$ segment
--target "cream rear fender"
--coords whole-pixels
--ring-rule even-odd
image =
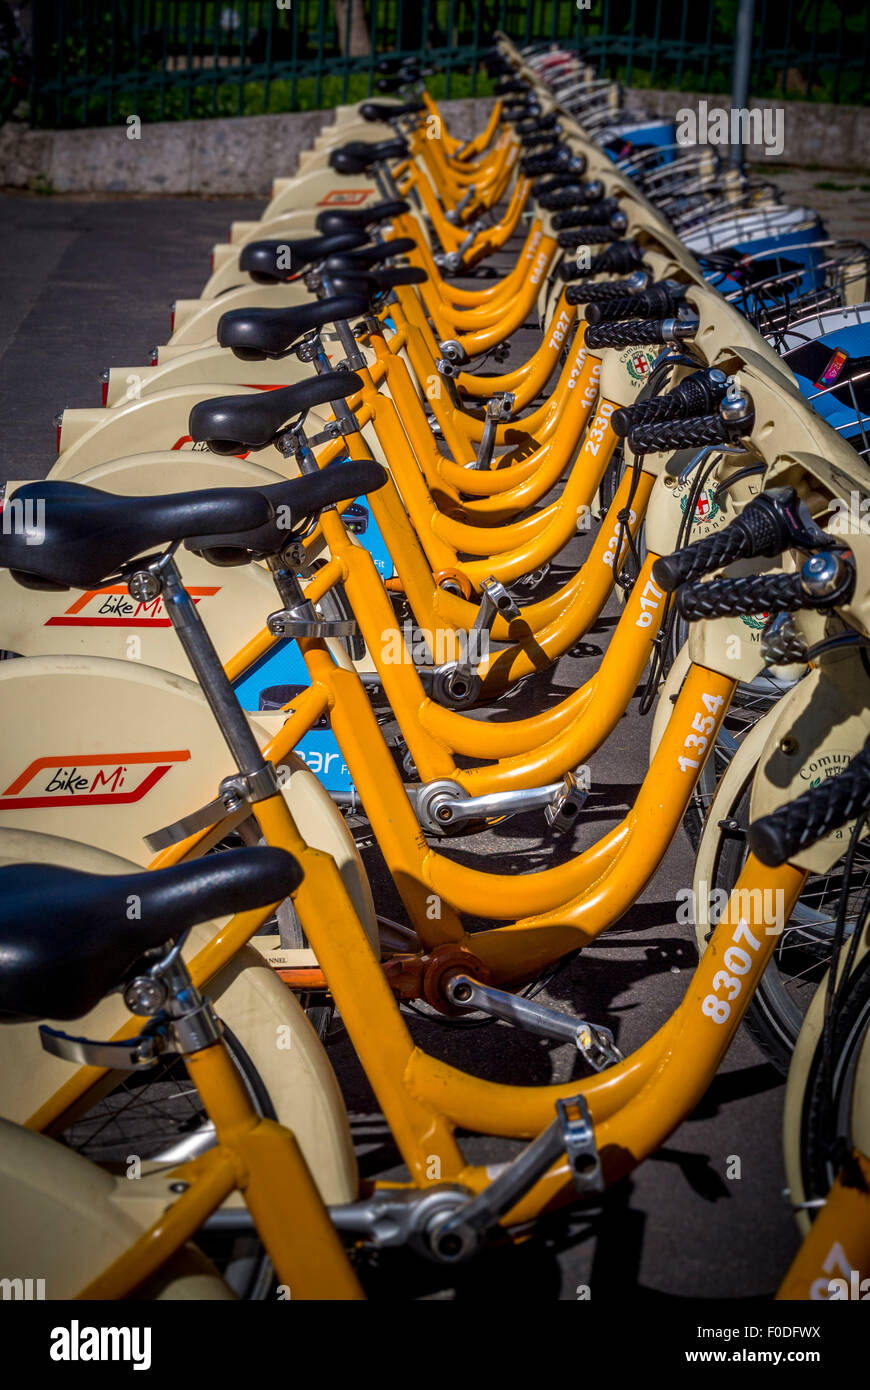
[[[239,249],[241,245],[253,240],[276,237],[286,234],[289,238],[305,236],[308,228],[314,228],[317,214],[308,207],[299,207],[270,218],[257,221],[236,221],[231,224],[228,243],[220,243],[215,246],[215,252],[219,252],[221,259]],[[421,212],[411,204],[409,215],[414,217],[423,236],[429,241],[428,233]],[[219,267],[217,259],[213,268]]]
[[[820,981],[806,1012],[794,1050],[788,1073],[783,1114],[783,1158],[790,1204],[795,1208],[807,1200],[801,1160],[804,1096],[810,1070],[821,1036],[824,1020],[827,974]],[[851,1125],[853,1142],[865,1154],[870,1153],[870,1047],[866,1034],[856,1065],[852,1087]],[[857,968],[870,949],[870,940],[865,933],[857,948],[853,969]],[[808,1211],[794,1210],[801,1233],[806,1234],[811,1224]],[[844,951],[839,962],[841,972],[846,962]]]
[[[314,370],[310,363],[303,365],[293,353],[281,358],[252,362],[242,361],[229,349],[210,341],[194,346],[179,345],[179,350],[160,348],[156,366],[110,368],[106,406],[111,407],[175,386],[201,382],[207,385],[224,383],[228,386],[243,386],[255,389],[291,384],[311,378]],[[340,360],[345,354],[334,328],[326,327],[320,334],[328,361]],[[361,342],[359,347],[369,366],[375,365],[375,353]]]
[[[209,984],[207,992],[223,1022],[240,1041],[265,1087],[278,1121],[294,1131],[325,1203],[348,1202],[357,1196],[358,1174],[347,1114],[334,1073],[324,1051],[292,991],[285,987],[253,946],[245,946]],[[0,1032],[0,1116],[24,1124],[73,1075],[70,1064],[43,1050],[36,1023],[5,1025]],[[13,863],[52,864],[89,873],[124,874],[135,872],[141,866],[85,844],[28,831],[0,830],[0,867]],[[76,1035],[106,1041],[132,1019],[119,994],[112,994],[74,1025]],[[216,933],[227,919],[196,925],[189,937],[183,954],[190,960]],[[70,1023],[47,1023],[70,1031]],[[138,1188],[138,1183],[124,1182],[124,1190]],[[287,1038],[286,1046],[277,1046],[277,1038]]]
[[[382,200],[376,181],[365,176],[343,176],[328,168],[311,170],[294,177],[273,179],[271,198],[263,212],[261,221],[266,222],[285,213],[303,209],[310,215],[312,210],[319,211],[326,208],[359,207]]]
[[[221,779],[235,769],[202,692],[194,682],[136,662],[88,656],[51,655],[0,662],[0,705],[5,733],[0,758],[0,828],[20,828],[80,841],[144,866],[152,859],[143,837],[214,800]],[[374,950],[379,951],[377,925],[370,888],[353,838],[326,790],[300,759],[292,755],[285,759],[283,793],[306,841],[334,857]],[[285,715],[248,717],[261,747],[281,728]],[[198,846],[203,853],[245,818],[245,807]]]
[[[201,452],[211,457],[211,452],[201,445],[194,445],[188,431],[190,413],[194,405],[205,400],[230,394],[252,394],[257,388],[239,385],[194,382],[175,386],[122,403],[112,409],[100,408],[64,411],[61,429],[60,453],[48,476],[52,479],[73,478],[100,463],[141,453],[146,449],[159,450]],[[255,461],[285,477],[297,476],[298,470],[293,459],[286,459],[274,445],[255,451]],[[309,413],[309,417],[325,422],[332,417],[328,406],[317,406]]]
[[[128,367],[110,368],[106,404],[107,408],[113,408],[130,400],[157,393],[172,387],[200,382],[206,385],[222,383],[228,388],[239,386],[258,388],[280,386],[294,383],[311,376],[311,364],[303,367],[294,356],[253,363],[240,361],[229,349],[221,348],[212,342],[175,353],[160,353],[160,360],[156,365],[136,368]]]
[[[125,1176],[115,1177],[53,1140],[0,1119],[0,1207],[5,1215],[0,1232],[0,1264],[4,1270],[39,1270],[38,1296],[52,1301],[72,1299],[127,1250],[172,1201],[166,1176],[130,1182]],[[189,1244],[136,1293],[136,1299],[198,1301],[235,1299],[210,1262]],[[138,1194],[138,1204],[123,1199],[134,1196],[123,1189],[140,1188],[144,1182],[148,1191]]]
[[[353,140],[361,140],[367,143],[389,141],[396,138],[396,131],[393,126],[385,122],[369,122],[358,114],[356,119],[347,119],[341,126],[331,125],[322,128],[315,139],[310,150],[301,154],[299,158],[298,171],[301,175],[312,167],[321,167],[312,162],[313,156],[325,152],[329,153],[335,147]]]
[[[236,222],[231,225],[229,242],[215,244],[212,254],[212,269],[213,275],[229,263],[237,265],[239,251],[246,243],[262,239],[279,240],[284,235],[289,240],[319,234],[315,224],[317,214],[308,209],[297,209],[272,219],[255,222]],[[413,217],[417,225],[417,233],[421,241],[430,242],[429,234],[422,216],[418,209],[411,205],[406,216]],[[390,234],[388,226],[381,224],[379,231],[383,240]],[[205,288],[202,297],[209,297]]]
[[[228,289],[217,299],[200,298],[176,300],[172,333],[169,339],[170,343],[186,343],[194,346],[209,341],[217,342],[217,325],[222,314],[232,309],[268,308],[281,308],[311,303],[314,297],[302,282],[270,285],[256,285],[240,272],[240,276],[245,282]]]
[[[84,592],[23,589],[6,570],[0,570],[0,648],[26,656],[83,654],[137,661],[189,679],[190,665],[158,599],[150,603],[134,603],[123,585]],[[267,568],[261,563],[218,568],[181,546],[175,557],[186,586],[194,595],[216,649],[224,665],[237,654],[262,627],[281,602]],[[105,462],[75,478],[79,484],[133,497],[201,490],[210,487],[270,486],[284,479],[251,461],[193,452],[175,453],[170,451]],[[287,664],[276,655],[276,661],[262,673],[263,686],[287,682]],[[342,643],[330,638],[328,645],[336,663],[347,669],[351,664]],[[368,653],[352,664],[358,672],[374,672],[374,664]],[[321,558],[330,558],[324,545]],[[10,494],[20,484],[11,483]]]
[[[269,223],[254,224],[254,231],[245,237],[242,242],[234,244],[223,244],[214,248],[212,259],[212,273],[201,292],[201,299],[213,298],[240,284],[254,284],[248,273],[239,268],[239,253],[246,242],[264,239],[279,242],[284,235],[290,243],[296,238],[315,237],[320,234],[315,224],[316,213],[309,212],[306,217],[283,218]]]

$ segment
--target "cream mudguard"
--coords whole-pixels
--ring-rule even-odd
[[[287,385],[312,376],[312,367],[301,365],[293,355],[282,359],[269,359],[253,364],[239,360],[230,350],[213,343],[192,348],[184,347],[177,351],[160,349],[158,364],[145,367],[118,367],[108,369],[107,391],[105,405],[110,408],[181,385],[201,383],[205,386],[222,384],[226,393],[233,387],[260,389]]]
[[[85,656],[45,656],[0,662],[0,706],[5,734],[0,754],[0,828],[20,828],[77,840],[144,866],[151,860],[143,837],[212,801],[221,779],[232,771],[228,753],[203,694],[193,682],[134,661]],[[307,842],[334,857],[375,951],[379,951],[377,924],[369,885],[353,838],[325,789],[302,761],[294,756],[286,762],[283,792]],[[283,950],[274,938],[257,938],[272,965],[315,965],[313,952]],[[280,713],[250,719],[261,747],[277,732],[286,717]],[[246,816],[241,810],[202,844],[203,852]]]
[[[704,943],[710,928],[707,887],[714,882],[722,840],[722,828],[751,782],[750,821],[772,812],[826,778],[837,775],[862,747],[870,731],[869,682],[860,659],[852,652],[826,655],[823,665],[812,670],[778,701],[746,734],[720,780],[705,823],[695,866],[698,941]],[[825,873],[844,856],[852,827],[846,826],[824,838],[794,858],[794,863],[814,874]]]
[[[106,407],[114,407],[175,386],[201,383],[208,388],[223,384],[225,393],[231,388],[267,389],[309,379],[314,374],[311,364],[300,363],[294,355],[254,363],[242,361],[230,350],[213,343],[190,347],[183,345],[158,349],[158,365],[137,368],[121,367],[108,369]],[[341,360],[346,354],[335,331],[326,327],[320,335],[328,361]],[[360,342],[358,347],[368,366],[373,366],[377,359],[370,347]],[[416,381],[406,350],[402,349],[400,355],[408,368],[412,383]],[[389,395],[385,382],[380,389]]]
[[[49,1300],[71,1300],[120,1255],[156,1220],[171,1201],[165,1176],[144,1176],[137,1182],[111,1175],[51,1139],[0,1119],[0,1210],[4,1211],[0,1240],[0,1276],[44,1279],[42,1296]],[[147,1284],[137,1291],[137,1298],[204,1301],[234,1298],[211,1264],[189,1245]]]
[[[261,221],[268,222],[287,213],[303,210],[310,216],[312,209],[360,207],[380,201],[382,196],[375,181],[365,176],[344,176],[327,167],[308,171],[295,177],[274,179],[272,183],[271,200],[263,211]]]
[[[797,1208],[808,1198],[804,1186],[801,1156],[804,1097],[809,1071],[821,1036],[824,1019],[827,975],[816,990],[808,1008],[796,1043],[788,1073],[783,1118],[783,1154],[789,1200],[793,1208]],[[852,1107],[849,1117],[852,1142],[864,1154],[870,1153],[870,1040],[866,1034],[859,1054],[852,1083]],[[795,1214],[801,1232],[806,1233],[811,1224],[809,1211],[796,1209]],[[857,949],[853,969],[857,968],[870,949],[870,943],[866,936]]]
[[[123,585],[86,592],[23,589],[6,570],[0,570],[0,649],[28,656],[80,653],[135,661],[189,678],[190,666],[164,611],[162,598],[150,603],[134,603]],[[225,665],[251,640],[280,602],[268,569],[259,564],[216,568],[182,546],[175,557],[187,588],[193,593],[220,658]],[[269,486],[284,479],[251,461],[197,452],[185,453],[183,463],[176,452],[146,454],[110,461],[76,476],[76,483],[123,495],[148,496],[217,487]],[[335,662],[347,669],[351,663],[340,641],[327,640]],[[367,653],[352,665],[360,672],[374,672],[374,663]],[[263,686],[280,682],[276,676],[263,675]],[[10,496],[20,484],[8,484]],[[328,549],[322,546],[322,558],[328,558]]]
[[[72,478],[100,463],[141,453],[146,449],[202,452],[202,446],[195,446],[188,431],[190,411],[200,401],[231,394],[243,395],[256,393],[256,386],[238,385],[228,391],[228,383],[203,383],[195,381],[121,402],[112,409],[101,407],[63,411],[59,455],[48,476],[52,479]],[[273,445],[257,451],[257,461],[285,477],[298,475],[293,459],[286,459]],[[311,414],[324,422],[332,417],[328,406],[313,407]]]
[[[245,394],[257,388],[229,383],[203,385],[193,382],[144,395],[139,399],[121,402],[117,407],[65,411],[61,437],[61,452],[48,474],[50,480],[78,480],[81,475],[102,464],[136,456],[149,447],[155,452],[175,454],[178,461],[178,474],[172,490],[188,490],[183,471],[190,454],[201,455],[210,460],[219,457],[201,445],[195,445],[187,431],[190,411],[197,402],[226,394]],[[295,459],[286,457],[270,445],[245,456],[285,479],[299,476]],[[360,431],[373,458],[388,467],[382,446],[370,424],[366,424]],[[328,405],[311,407],[308,416],[325,424],[334,418]],[[388,396],[386,385],[382,383],[381,392]]]
[[[246,946],[209,985],[208,993],[225,1025],[241,1043],[260,1078],[279,1121],[294,1131],[326,1203],[343,1203],[357,1196],[357,1168],[347,1116],[335,1076],[324,1051],[296,999],[254,949]],[[23,1124],[70,1078],[71,1065],[43,1050],[36,1024],[5,1025],[0,1032],[0,1116]],[[0,829],[0,867],[12,863],[51,864],[90,873],[119,874],[135,872],[139,865],[91,846],[31,831]],[[131,1019],[119,995],[114,994],[74,1025],[76,1034],[96,1039],[110,1038]],[[194,955],[228,919],[195,926],[188,939],[185,956]],[[138,1183],[124,1182],[120,1196],[131,1197],[137,1221],[144,1218],[147,1206]],[[168,1201],[164,1181],[152,1182],[163,1190],[151,1192],[151,1200]],[[119,1080],[117,1073],[99,1090],[101,1095]],[[289,1046],[276,1047],[277,1037],[287,1037]],[[69,1023],[52,1025],[71,1031]],[[5,1165],[0,1158],[0,1186]],[[4,1205],[4,1225],[10,1208]]]
[[[256,285],[249,280],[247,284],[238,284],[221,295],[219,299],[180,299],[175,302],[172,332],[168,341],[174,344],[185,343],[190,347],[216,341],[218,321],[223,313],[237,308],[284,308],[312,302],[314,297],[301,281],[285,284]]]

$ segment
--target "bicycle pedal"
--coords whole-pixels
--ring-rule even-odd
[[[591,1117],[585,1097],[579,1094],[571,1099],[556,1101],[557,1118],[560,1127],[575,1190],[582,1195],[603,1192],[605,1185]]]
[[[584,1020],[578,1024],[575,1035],[575,1041],[577,1048],[589,1066],[596,1072],[600,1072],[624,1060],[624,1056],[616,1044],[612,1032],[606,1026],[594,1024]]]
[[[543,580],[549,572],[550,566],[547,562],[546,564],[517,580],[509,589],[510,595],[520,601],[536,588]]]
[[[564,833],[572,828],[588,797],[589,792],[587,775],[587,786],[582,785],[582,781],[573,773],[566,773],[561,786],[544,810],[546,824],[559,833]]]

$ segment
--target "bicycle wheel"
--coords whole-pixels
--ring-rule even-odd
[[[842,861],[824,874],[809,876],[791,917],[784,927],[772,958],[749,1005],[743,1022],[772,1064],[783,1074],[787,1073],[791,1057],[806,1011],[829,963],[842,878]],[[711,887],[731,894],[747,857],[745,831],[748,826],[751,791],[751,778],[738,794],[726,818],[735,828],[722,838]],[[846,933],[853,932],[858,905],[870,881],[870,847],[859,846],[854,861],[847,908]]]
[[[831,1052],[833,1063],[830,1069],[826,1064],[822,1038],[818,1040],[806,1075],[800,1108],[799,1158],[804,1200],[810,1203],[825,1198],[840,1168],[854,1147],[866,1153],[870,1140],[870,1117],[858,1101],[870,1068],[870,1052],[867,1045],[870,1034],[870,955],[866,955],[854,970],[846,988],[846,997],[835,1018]]]
[[[215,1145],[215,1133],[181,1057],[168,1057],[150,1070],[123,1076],[120,1083],[59,1136],[62,1143],[101,1166],[124,1172],[133,1157],[147,1164],[162,1163],[172,1165],[197,1156]],[[272,1265],[256,1233],[201,1230],[195,1242],[240,1299],[259,1300],[267,1297],[274,1281]],[[257,1114],[268,1119],[278,1119],[265,1085],[241,1043],[226,1025],[223,1040]]]

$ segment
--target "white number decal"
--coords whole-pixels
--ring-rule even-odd
[[[603,556],[603,563],[612,567],[616,558],[616,548],[621,529],[619,522],[608,542],[608,547]],[[629,525],[634,526],[636,519],[636,514],[632,509],[629,514]]]
[[[636,621],[636,626],[643,628],[651,627],[653,620],[653,611],[657,610],[663,594],[650,579],[646,584],[639,600],[643,611]]]
[[[684,741],[684,748],[696,751],[699,758],[706,752],[709,742],[709,738],[716,726],[716,716],[724,703],[723,697],[704,693],[702,697],[702,704],[708,712],[708,717],[699,711],[694,714],[691,727],[695,732],[688,734]],[[679,755],[678,762],[681,772],[697,771],[700,766],[700,760]],[[638,625],[647,626],[645,622],[638,620]],[[647,613],[643,617],[651,619]]]
[[[742,977],[748,974],[753,964],[751,953],[738,944],[742,939],[755,952],[761,944],[749,929],[745,920],[741,917],[732,933],[732,942],[725,950],[722,961],[727,969],[718,971],[713,977],[712,986],[715,992],[704,997],[701,1007],[702,1013],[718,1024],[724,1024],[731,1015],[731,1005],[739,996],[743,987]],[[726,994],[726,999],[718,998],[719,993]]]

